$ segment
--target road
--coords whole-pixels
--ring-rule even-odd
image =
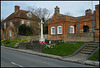
[[[76,63],[62,61],[55,59],[44,57],[30,54],[17,51],[7,48],[1,47],[1,67],[92,67],[88,65],[84,65]]]

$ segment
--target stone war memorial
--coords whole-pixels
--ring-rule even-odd
[[[43,25],[44,23],[41,19],[41,38],[40,38],[38,43],[42,44],[46,44],[45,39],[43,36]]]

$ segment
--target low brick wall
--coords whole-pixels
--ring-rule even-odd
[[[73,42],[71,41],[76,42],[93,42],[94,40],[94,33],[92,32],[89,32],[85,33],[77,33],[71,34],[67,34],[67,39],[64,41],[66,41]]]
[[[38,44],[38,41],[30,41],[32,42],[28,42],[24,43],[26,42],[22,43],[24,42],[20,43],[19,42],[19,47],[17,48],[22,49],[28,49],[36,51],[42,52],[42,51],[45,47],[45,45]]]
[[[58,45],[60,41],[61,42],[63,40],[46,40],[46,43],[46,44],[42,44],[39,44],[38,41],[23,42],[19,43],[19,47],[17,48],[22,49],[28,49],[36,51],[42,52],[43,50],[46,46],[46,45],[47,44],[48,46],[48,44],[53,44]],[[50,42],[51,42],[52,43],[50,43]]]
[[[34,39],[38,40],[40,37],[40,35],[30,36],[25,36],[19,35],[18,34],[17,39]],[[44,34],[44,38],[47,39],[48,37],[48,35],[46,34]]]

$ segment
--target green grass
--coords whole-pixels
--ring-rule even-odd
[[[83,43],[59,43],[61,44],[54,46],[56,47],[51,48],[47,48],[43,50],[43,53],[51,54],[56,55],[63,56],[67,56],[73,53],[79,48],[83,45],[85,44]]]
[[[87,59],[89,60],[99,61],[99,48],[92,56]]]

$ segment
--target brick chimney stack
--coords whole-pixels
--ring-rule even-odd
[[[91,9],[87,9],[85,12],[86,17],[87,16],[92,15],[92,10]]]
[[[59,12],[59,7],[57,5],[55,9],[55,14],[57,14],[58,15],[60,11]]]
[[[20,10],[20,6],[15,6],[15,12],[19,10]]]

